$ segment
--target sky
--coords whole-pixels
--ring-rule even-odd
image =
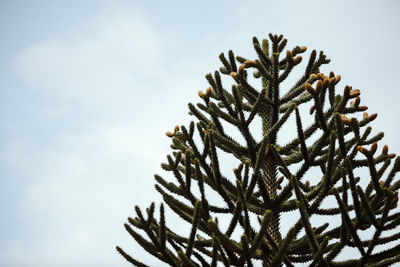
[[[323,50],[332,61],[321,70],[326,73],[332,71],[342,76],[342,87],[348,84],[362,91],[362,104],[369,106],[369,113],[379,113],[373,129],[386,132],[382,144],[388,144],[391,152],[400,153],[399,129],[399,88],[398,75],[400,56],[399,11],[400,3],[394,0],[380,1],[190,1],[11,1],[1,0],[0,5],[0,176],[0,266],[38,267],[43,266],[128,266],[127,262],[114,250],[118,244],[131,254],[152,266],[160,266],[158,262],[148,255],[136,244],[123,227],[127,217],[134,217],[134,206],[146,207],[153,201],[160,203],[161,199],[155,189],[153,175],[157,173],[172,178],[159,167],[170,151],[170,139],[164,134],[178,124],[183,126],[193,119],[188,114],[187,102],[200,102],[196,92],[208,87],[204,75],[221,67],[218,55],[231,49],[241,56],[255,58],[251,37],[266,38],[269,33],[282,34],[288,39],[288,46],[305,45],[310,49]]]

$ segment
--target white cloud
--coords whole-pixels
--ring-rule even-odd
[[[20,147],[22,139],[9,145],[2,152],[5,158],[16,161],[25,155],[33,155],[28,159],[24,157],[24,170],[31,178],[25,189],[26,194],[21,201],[21,210],[27,222],[27,231],[33,236],[27,237],[17,236],[10,242],[6,260],[30,266],[87,266],[96,263],[100,266],[122,265],[124,260],[115,250],[115,245],[132,240],[123,228],[125,217],[133,215],[133,205],[147,206],[152,201],[160,200],[153,186],[153,175],[165,157],[164,149],[168,140],[163,134],[168,119],[154,117],[155,112],[160,113],[165,98],[154,98],[154,83],[142,83],[150,75],[156,75],[160,81],[166,78],[158,66],[161,61],[161,42],[152,28],[139,16],[115,16],[97,17],[91,21],[86,34],[65,40],[50,40],[31,45],[18,54],[13,69],[29,89],[39,93],[73,103],[69,108],[72,115],[74,105],[78,104],[85,110],[99,115],[95,121],[88,119],[84,134],[67,128],[67,133],[56,129],[55,140]],[[160,97],[166,92],[158,92]],[[149,109],[144,114],[144,107]],[[155,120],[149,121],[150,115]],[[179,88],[183,85],[174,84]]]
[[[116,256],[113,246],[130,237],[121,236],[123,219],[133,214],[133,205],[147,206],[152,201],[159,200],[154,191],[147,181],[152,178],[153,171],[163,159],[160,144],[154,136],[148,136],[145,141],[152,140],[152,143],[143,143],[143,138],[140,134],[132,135],[135,131],[132,126],[122,125],[108,125],[104,127],[95,127],[93,132],[83,135],[69,135],[61,136],[54,147],[47,151],[41,151],[39,158],[34,159],[32,163],[42,165],[43,169],[31,174],[35,177],[35,182],[27,186],[27,193],[23,202],[23,207],[32,232],[39,233],[34,238],[33,242],[27,245],[27,259],[31,262],[62,266],[61,262],[75,265],[99,263],[120,263],[122,259]]]
[[[28,87],[34,90],[66,99],[76,101],[89,109],[93,109],[99,112],[103,111],[118,110],[119,107],[128,105],[128,99],[133,99],[135,95],[143,96],[150,93],[142,90],[143,78],[153,75],[161,79],[163,75],[158,66],[161,60],[161,41],[151,27],[141,20],[139,16],[122,15],[117,16],[99,17],[92,19],[88,25],[83,25],[89,29],[87,33],[74,36],[66,40],[48,40],[29,46],[20,52],[15,62],[15,70]]]

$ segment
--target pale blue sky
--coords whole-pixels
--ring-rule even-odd
[[[161,173],[159,166],[169,151],[170,140],[163,134],[188,121],[187,106],[188,101],[198,101],[197,92],[208,87],[203,75],[220,67],[218,54],[232,49],[239,55],[251,58],[255,56],[252,47],[252,37],[265,38],[270,32],[284,34],[290,47],[305,44],[309,49],[324,50],[332,62],[322,70],[327,73],[332,70],[342,75],[342,86],[348,84],[362,91],[362,104],[368,105],[370,113],[378,112],[379,116],[373,125],[375,130],[385,130],[384,141],[393,153],[400,152],[399,129],[399,88],[398,75],[400,58],[399,17],[400,5],[398,1],[237,1],[4,1],[0,1],[0,176],[0,266],[128,266],[113,248],[118,244],[137,253],[137,257],[151,264],[157,262],[137,248],[122,226],[128,216],[133,216],[133,205],[147,206],[151,201],[161,201],[154,188],[153,173]]]

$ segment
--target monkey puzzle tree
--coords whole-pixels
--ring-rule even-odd
[[[146,251],[171,266],[249,266],[261,262],[263,266],[295,266],[298,262],[314,266],[387,266],[400,260],[400,245],[386,246],[381,245],[400,239],[400,232],[396,228],[400,223],[400,213],[396,211],[400,181],[395,181],[395,175],[400,169],[400,160],[398,156],[389,168],[396,155],[388,153],[388,146],[383,146],[381,153],[377,153],[377,143],[383,136],[382,132],[371,137],[371,129],[368,125],[378,115],[364,113],[367,107],[360,105],[360,91],[345,85],[343,94],[336,94],[340,77],[331,72],[328,77],[320,72],[320,67],[330,62],[322,52],[312,51],[302,77],[290,88],[284,90],[282,83],[302,60],[300,54],[306,51],[306,47],[296,47],[281,56],[287,42],[283,36],[271,35],[261,43],[254,37],[253,44],[259,59],[249,60],[229,52],[227,57],[220,55],[223,66],[220,70],[206,76],[211,87],[199,94],[203,101],[196,106],[189,103],[190,114],[196,117],[197,123],[192,121],[188,127],[176,126],[174,132],[166,132],[172,139],[172,155],[167,155],[168,163],[162,164],[162,169],[174,173],[176,183],[168,182],[157,174],[155,187],[171,210],[192,226],[188,238],[167,227],[163,203],[159,209],[159,219],[154,215],[155,207],[154,202],[147,210],[146,218],[139,207],[135,207],[137,218],[129,218],[125,228]],[[239,163],[232,173],[222,173],[220,163],[223,152],[232,155]],[[293,126],[293,138],[286,143],[279,142],[278,134],[291,119]],[[284,221],[292,226],[284,236],[281,230],[280,218],[290,212],[297,212],[299,216],[292,222]],[[339,260],[337,256],[347,248],[357,249],[354,259]],[[232,76],[234,83],[229,91],[222,86],[221,74]],[[122,251],[118,246],[117,251],[128,261],[137,266],[148,266]],[[237,128],[241,136],[241,140],[235,140],[226,129],[229,125]],[[318,217],[336,218],[336,223],[317,223],[311,221]],[[223,199],[214,203],[207,194],[213,190]],[[219,224],[217,216],[230,218],[225,229]],[[303,125],[307,116],[313,119],[307,128]],[[304,108],[311,105],[310,114],[304,115]],[[260,90],[251,84],[260,79]],[[249,69],[253,70],[253,82],[248,75]],[[233,231],[239,232],[239,238],[234,238]],[[254,129],[261,129],[258,133],[254,133]],[[148,238],[142,236],[143,231]],[[259,128],[253,126],[258,123]]]

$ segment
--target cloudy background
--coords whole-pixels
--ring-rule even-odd
[[[248,1],[169,1],[11,1],[1,0],[0,8],[0,266],[128,266],[115,250],[116,243],[152,266],[160,265],[135,244],[123,227],[126,217],[133,216],[133,205],[146,206],[160,199],[154,188],[153,173],[162,173],[160,166],[169,150],[170,141],[164,134],[176,125],[188,122],[187,103],[197,101],[197,90],[204,90],[208,85],[203,75],[220,67],[218,53],[232,49],[238,54],[251,58],[256,55],[252,50],[251,37],[265,38],[269,32],[283,34],[289,41],[289,47],[305,45],[311,49],[324,50],[332,62],[322,70],[327,73],[332,70],[342,75],[342,86],[349,84],[362,90],[362,104],[369,105],[369,112],[379,112],[374,127],[385,131],[384,143],[389,144],[392,152],[400,152],[399,129],[399,78],[400,44],[398,12],[400,5],[397,1]]]

